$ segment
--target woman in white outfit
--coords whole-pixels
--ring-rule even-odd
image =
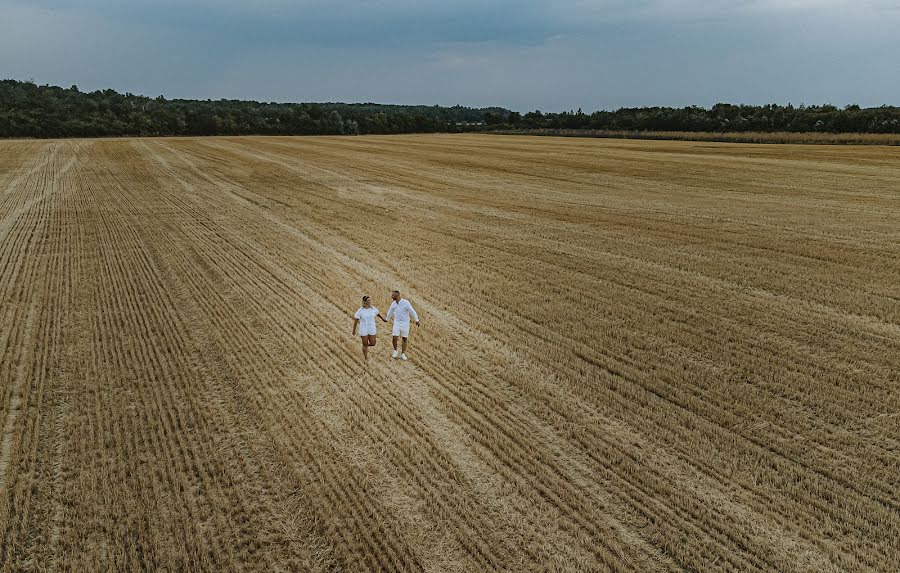
[[[357,327],[359,327],[359,336],[361,337],[363,354],[366,361],[368,356],[368,348],[376,345],[376,323],[375,318],[381,318],[383,322],[388,322],[379,312],[377,308],[371,306],[370,296],[362,296],[362,306],[355,312],[352,331],[352,335],[356,336]]]

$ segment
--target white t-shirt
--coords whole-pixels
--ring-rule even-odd
[[[393,314],[395,324],[409,324],[410,320],[410,315],[412,315],[414,321],[418,322],[419,318],[416,312],[408,300],[401,298],[399,302],[393,301],[390,307],[386,319],[390,320]]]
[[[376,324],[375,319],[379,312],[377,308],[373,307],[368,308],[360,307],[354,316],[354,317],[360,321],[360,332],[374,332]]]

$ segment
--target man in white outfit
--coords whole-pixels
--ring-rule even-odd
[[[393,348],[392,358],[397,359],[399,354],[401,360],[407,360],[406,351],[410,325],[410,314],[418,328],[419,324],[419,318],[415,310],[408,300],[401,298],[399,291],[394,290],[391,297],[393,301],[385,318],[390,321],[393,316],[392,344]],[[398,337],[402,337],[402,349],[398,352]]]

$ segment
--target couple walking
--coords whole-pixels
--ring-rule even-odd
[[[392,343],[393,347],[392,358],[396,359],[407,360],[406,350],[410,327],[410,315],[418,328],[419,318],[415,310],[408,300],[401,298],[399,290],[394,290],[391,295],[392,301],[386,318],[381,315],[377,308],[372,306],[369,296],[362,296],[362,307],[358,309],[354,316],[352,333],[355,337],[358,326],[362,344],[362,349],[365,361],[368,356],[368,348],[376,345],[376,317],[387,323],[393,316]],[[402,338],[402,346],[398,351],[398,338]]]

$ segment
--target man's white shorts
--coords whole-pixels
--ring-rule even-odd
[[[374,325],[369,327],[360,325],[359,336],[363,336],[376,335],[376,329]]]
[[[407,339],[409,335],[410,323],[401,323],[393,322],[392,336],[399,336]]]

